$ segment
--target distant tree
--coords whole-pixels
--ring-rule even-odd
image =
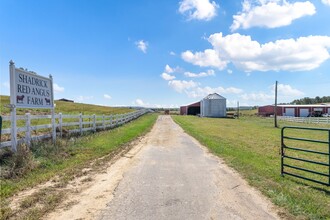
[[[315,104],[326,103],[330,103],[330,96],[325,96],[321,97],[317,96],[315,98],[303,97],[305,98],[295,100],[290,103],[291,104]]]

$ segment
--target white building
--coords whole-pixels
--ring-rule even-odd
[[[200,110],[201,112],[200,113],[201,117],[218,117],[216,118],[222,117],[226,117],[226,98],[222,97],[222,96],[216,93],[212,93],[214,94],[210,94],[203,99],[201,101]]]

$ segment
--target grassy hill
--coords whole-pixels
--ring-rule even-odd
[[[105,114],[105,115],[126,113],[134,111],[134,109],[121,107],[110,107],[79,103],[74,103],[62,101],[55,101],[56,106],[55,108],[55,112],[57,113],[70,114],[77,114],[82,113],[86,115],[90,115],[94,114],[99,115]],[[10,111],[8,107],[4,107],[10,103],[9,96],[5,96],[1,95],[0,98],[0,114],[3,115],[9,115]],[[50,110],[48,109],[17,109],[17,113],[18,115],[22,115],[29,112],[29,113],[34,114],[50,114]]]

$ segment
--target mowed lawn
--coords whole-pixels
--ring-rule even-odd
[[[330,187],[325,186],[288,176],[281,177],[280,172],[280,152],[281,140],[280,136],[281,132],[281,128],[274,128],[273,120],[251,116],[242,117],[239,119],[229,119],[201,118],[193,116],[172,116],[175,121],[188,133],[193,136],[214,153],[225,160],[227,164],[235,169],[253,186],[257,188],[264,194],[270,198],[272,202],[280,207],[280,215],[285,218],[294,219],[330,219]],[[288,131],[288,135],[295,137],[317,139],[326,141],[328,137],[325,132]],[[315,149],[319,151],[328,152],[328,146],[324,144],[323,145],[303,142],[291,141],[286,143],[291,146],[303,148]],[[328,163],[328,157],[320,155],[299,153],[299,157],[315,160],[326,163]],[[291,165],[298,165],[310,169],[315,169],[324,173],[328,173],[328,168],[323,166],[306,165],[296,162],[290,162]],[[280,127],[287,125],[314,127],[329,128],[329,125],[294,124],[280,121],[279,123]],[[323,181],[327,181],[327,177],[320,177],[308,174],[307,177],[317,178]],[[297,152],[286,152],[292,156],[298,156]]]

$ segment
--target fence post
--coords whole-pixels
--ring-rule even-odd
[[[82,113],[80,113],[79,116],[79,123],[80,135],[82,135]]]
[[[30,113],[26,113],[25,116],[26,114],[26,131],[25,140],[26,144],[30,147],[31,141],[31,120]]]
[[[93,131],[96,132],[96,116],[97,115],[93,114]]]
[[[16,112],[16,108],[15,104],[16,102],[15,97],[16,99],[15,81],[15,63],[11,60],[9,63],[10,85],[10,101],[11,119],[11,148],[13,152],[17,152],[17,131]]]
[[[57,128],[56,124],[55,115],[55,111],[54,106],[51,111],[52,116],[51,120],[52,126],[52,134],[53,144],[57,143],[56,142],[56,126]]]
[[[62,113],[59,113],[59,123],[60,137],[62,138],[63,133],[62,128],[62,121],[63,121],[62,117]]]
[[[105,130],[105,115],[103,114],[102,118],[102,122],[103,130]]]
[[[330,129],[328,132],[328,143],[329,141],[328,154],[329,152],[328,159],[329,164],[328,169],[329,169],[328,172],[329,178],[328,182],[328,186],[330,186]]]
[[[112,127],[113,117],[113,115],[110,115],[110,120],[109,118],[110,122],[110,129]]]

